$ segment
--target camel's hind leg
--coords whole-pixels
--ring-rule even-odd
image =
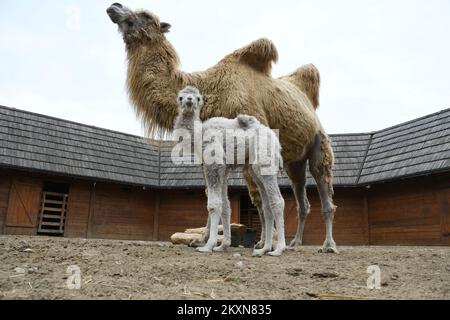
[[[197,247],[204,246],[209,238],[210,230],[211,219],[210,219],[209,215],[208,215],[206,227],[202,233],[202,235],[201,239],[197,240],[192,240],[189,245],[191,247]],[[205,180],[206,178],[205,177],[204,166],[202,162],[201,166],[202,170],[201,171],[204,178]],[[209,195],[207,190],[209,189],[205,188],[205,193],[206,197]]]
[[[334,159],[330,141],[327,135],[321,132],[319,132],[316,136],[314,144],[309,155],[309,169],[317,184],[317,187],[321,202],[321,208],[326,228],[326,238],[322,248],[319,252],[330,253],[337,253],[336,243],[333,238],[332,231],[333,220],[336,207],[333,203],[332,168]]]
[[[268,203],[268,209],[271,210],[277,232],[277,244],[273,251],[267,253],[272,256],[280,256],[286,248],[285,236],[284,215],[284,211],[285,203],[279,188],[277,178],[276,176],[261,176],[264,181],[264,189],[261,189],[261,193],[264,193]],[[273,238],[270,238],[271,243]]]
[[[293,189],[297,204],[297,216],[298,222],[296,236],[292,241],[288,247],[292,249],[298,245],[302,245],[302,240],[304,229],[305,224],[307,216],[310,212],[310,205],[307,197],[305,185],[306,185],[306,165],[307,161],[305,158],[304,160],[293,162],[288,165],[286,170],[289,177],[291,181]]]
[[[257,185],[249,171],[251,169],[247,166],[245,166],[243,171],[244,177],[246,180],[250,198],[253,204],[257,209],[260,218],[261,226],[261,236],[259,242],[255,245],[255,249],[261,249],[264,247],[265,241],[264,237],[265,233],[265,220],[261,196],[258,189]]]
[[[263,230],[265,231],[261,233],[261,239],[264,240],[264,246],[261,248],[255,248],[252,255],[255,256],[261,256],[272,250],[273,231],[274,225],[274,216],[272,211],[270,207],[270,201],[266,192],[264,183],[258,174],[251,169],[249,171],[258,187],[259,193],[261,195],[262,205],[262,211],[264,215],[264,225]]]

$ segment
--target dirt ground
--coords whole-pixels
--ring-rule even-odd
[[[260,258],[251,257],[251,249],[241,248],[232,248],[226,253],[201,254],[188,247],[156,242],[56,238],[44,237],[0,236],[0,299],[450,299],[450,247],[340,247],[340,254],[319,254],[318,247],[306,246],[294,251],[288,251],[280,258],[267,256]],[[367,267],[377,265],[381,272],[381,288],[372,290],[367,289]],[[81,289],[68,289],[67,282],[75,277],[68,273],[68,266],[79,266],[81,281]]]

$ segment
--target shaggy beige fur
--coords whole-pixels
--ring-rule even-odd
[[[312,64],[303,66],[290,75],[277,79],[271,77],[272,63],[277,61],[278,53],[273,43],[267,39],[260,39],[228,55],[210,69],[196,73],[186,73],[179,70],[179,59],[176,52],[165,36],[170,25],[160,22],[158,17],[148,11],[133,11],[119,5],[113,5],[107,11],[113,21],[118,24],[126,44],[128,59],[128,72],[127,81],[129,94],[138,115],[142,117],[149,134],[171,132],[178,110],[176,95],[183,87],[190,85],[198,88],[206,99],[201,115],[202,121],[214,117],[234,118],[241,113],[254,116],[263,124],[273,129],[278,129],[284,162],[305,161],[315,139],[319,136],[322,147],[317,152],[323,153],[319,156],[324,161],[314,163],[314,176],[316,181],[325,183],[331,191],[333,155],[329,140],[322,127],[315,111],[319,103],[320,76],[317,70]],[[256,206],[261,210],[259,197],[256,186],[246,173],[250,194]],[[127,18],[135,23],[133,28],[123,24]]]

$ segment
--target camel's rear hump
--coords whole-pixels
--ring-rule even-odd
[[[283,77],[294,84],[302,90],[308,97],[312,104],[315,109],[317,109],[319,105],[319,97],[320,79],[320,75],[318,69],[312,64],[308,64],[302,66],[289,76]]]
[[[261,38],[240,49],[237,50],[225,58],[226,59],[232,58],[236,59],[241,62],[248,65],[254,69],[268,76],[271,76],[272,63],[276,63],[278,59],[278,52],[273,42],[265,38]]]

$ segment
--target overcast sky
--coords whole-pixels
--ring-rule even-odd
[[[132,8],[147,8],[172,25],[168,38],[178,51],[184,72],[201,71],[213,65],[225,55],[257,38],[266,37],[275,42],[281,58],[273,70],[274,76],[286,75],[304,63],[315,63],[322,76],[320,118],[328,133],[347,133],[377,130],[450,107],[450,0],[436,1],[341,1],[183,0],[165,0],[139,1],[127,0],[122,3]],[[125,88],[126,61],[123,41],[105,13],[106,8],[114,1],[90,0],[77,1],[45,0],[36,1],[14,0],[2,0],[0,12],[0,104],[142,136],[143,131],[130,106]]]

